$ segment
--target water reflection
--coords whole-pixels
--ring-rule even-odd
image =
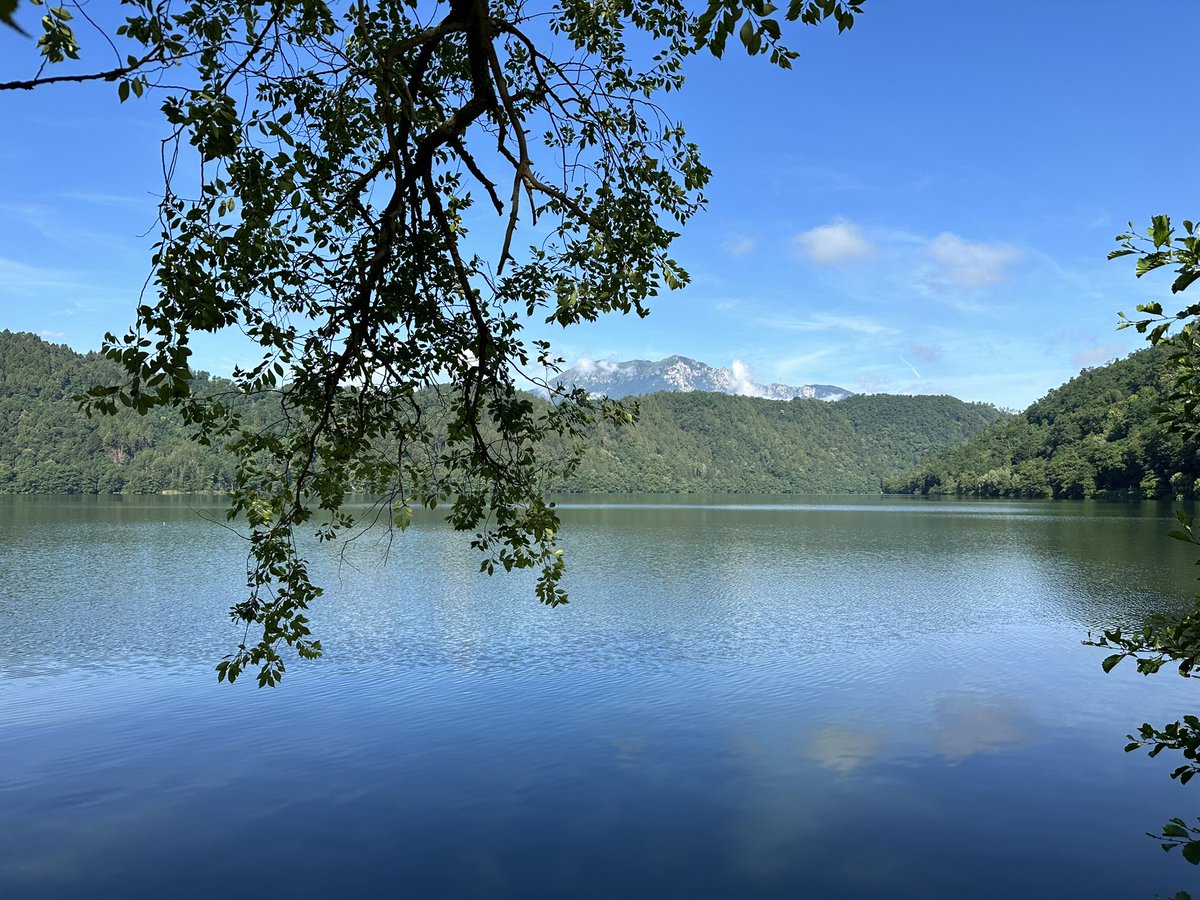
[[[1180,866],[1140,836],[1177,810],[1179,796],[1158,761],[1123,756],[1120,739],[1132,722],[1173,718],[1193,699],[1185,684],[1098,672],[1098,655],[1078,642],[1092,623],[1137,618],[1191,590],[1191,560],[1163,536],[1166,511],[1146,505],[856,501],[580,504],[563,508],[572,562],[572,604],[554,611],[533,603],[531,578],[480,578],[471,551],[431,517],[419,517],[382,562],[380,548],[362,540],[341,561],[335,549],[314,547],[314,575],[329,591],[312,618],[328,657],[292,670],[280,691],[216,688],[210,665],[237,640],[223,613],[242,588],[244,550],[233,535],[197,520],[197,499],[54,502],[4,498],[0,512],[0,896],[111,896],[225,892],[281,846],[292,854],[271,883],[281,894],[378,893],[552,897],[593,889],[597,895],[986,897],[1142,895],[1179,884]],[[1081,826],[1064,835],[1064,810]]]
[[[882,755],[887,742],[883,732],[858,729],[841,725],[825,725],[814,735],[805,750],[805,755],[822,767],[844,774],[852,773],[863,765]]]

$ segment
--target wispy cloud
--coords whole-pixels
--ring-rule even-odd
[[[833,168],[810,165],[787,165],[776,170],[775,174],[786,179],[789,190],[798,190],[808,192],[838,192],[862,190],[865,186],[857,176]]]
[[[721,246],[723,251],[731,256],[738,257],[744,256],[754,249],[755,245],[755,240],[751,237],[744,235],[732,235],[725,240]]]
[[[796,374],[810,369],[817,363],[833,354],[835,348],[827,347],[812,352],[795,355],[776,360],[771,368],[776,373],[774,377],[784,380],[793,378]]]
[[[796,247],[813,263],[819,265],[840,265],[854,260],[872,256],[876,253],[876,247],[866,236],[860,227],[848,221],[840,219],[796,235],[793,240]]]
[[[895,333],[894,329],[873,318],[862,316],[816,313],[805,317],[775,316],[756,317],[754,322],[764,327],[782,330],[805,332],[846,331],[860,334],[877,335]]]
[[[55,291],[72,291],[84,288],[87,284],[86,280],[73,273],[67,273],[55,268],[33,266],[11,259],[0,257],[0,294],[16,297]]]
[[[1011,244],[974,242],[950,232],[942,232],[927,244],[926,253],[929,263],[924,272],[924,282],[933,289],[942,291],[949,290],[971,291],[1002,282],[1008,277],[1007,266],[1021,258],[1021,251]]]
[[[900,359],[913,373],[916,378],[921,379],[924,377],[920,373],[908,360],[901,356]]]
[[[26,302],[67,304],[66,309],[55,310],[55,315],[70,315],[72,310],[106,311],[129,303],[129,293],[103,286],[85,272],[30,265],[0,256],[0,297]]]
[[[12,227],[22,223],[28,232],[21,237],[26,238],[31,234],[40,235],[49,244],[67,247],[76,256],[86,249],[103,252],[107,258],[144,259],[148,254],[138,241],[123,237],[121,231],[108,228],[91,228],[81,224],[82,219],[65,209],[43,203],[12,202],[0,202],[0,212]],[[153,222],[153,218],[141,218],[138,231]],[[152,216],[153,204],[147,204],[147,216]]]
[[[60,339],[66,336],[64,332],[58,331],[54,331],[47,329],[42,329],[37,333],[44,338],[49,338]]]
[[[68,200],[105,206],[153,208],[157,203],[157,199],[149,194],[135,195],[74,191],[59,192],[59,197]]]

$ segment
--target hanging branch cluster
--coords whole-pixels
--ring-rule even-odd
[[[449,504],[448,520],[482,552],[482,570],[536,568],[538,598],[549,605],[565,602],[555,509],[541,491],[548,470],[568,471],[578,457],[570,448],[598,414],[629,421],[630,411],[555,384],[559,363],[546,342],[524,340],[522,325],[534,317],[566,326],[611,312],[647,314],[647,300],[688,280],[668,251],[677,229],[700,209],[710,172],[656,98],[681,86],[684,58],[706,47],[719,56],[734,30],[747,50],[787,67],[796,54],[783,47],[776,7],[761,0],[715,0],[695,13],[681,0],[565,0],[538,9],[523,0],[453,0],[431,4],[305,0],[122,0],[129,14],[112,35],[113,67],[85,73],[50,71],[80,58],[71,21],[84,13],[82,3],[49,8],[42,20],[42,68],[28,80],[0,84],[0,89],[31,89],[61,81],[112,80],[121,99],[156,94],[171,132],[163,144],[165,187],[149,285],[129,334],[106,336],[105,352],[129,373],[126,383],[95,387],[83,402],[90,412],[177,406],[202,440],[226,443],[240,460],[228,517],[249,523],[248,593],[231,611],[247,637],[217,668],[224,680],[256,667],[260,685],[274,685],[284,673],[283,646],[307,658],[321,653],[303,614],[318,593],[296,544],[297,528],[311,522],[320,538],[333,539],[354,524],[343,504],[351,491],[379,491],[400,528],[411,520],[411,506]],[[272,396],[277,415],[269,428],[245,418],[245,402],[191,392],[189,335],[238,328],[258,345],[262,361],[233,375],[243,396]],[[844,0],[794,0],[782,19],[849,28],[861,4]]]
[[[1137,278],[1162,269],[1172,273],[1169,292],[1180,299],[1165,309],[1160,300],[1139,304],[1135,318],[1119,312],[1119,329],[1133,328],[1153,346],[1166,345],[1173,368],[1171,384],[1163,407],[1158,410],[1161,423],[1170,431],[1181,435],[1194,449],[1200,442],[1200,302],[1189,302],[1180,296],[1200,280],[1200,225],[1186,218],[1176,223],[1167,215],[1154,215],[1143,232],[1130,223],[1128,231],[1115,237],[1119,247],[1108,254],[1110,260],[1134,255]],[[1090,637],[1083,643],[1116,651],[1103,659],[1102,666],[1107,673],[1127,658],[1134,660],[1138,672],[1148,676],[1173,665],[1182,677],[1196,677],[1200,660],[1200,597],[1180,610],[1152,615],[1142,627],[1129,631],[1118,628],[1104,630],[1099,638]],[[1200,773],[1200,717],[1185,714],[1180,720],[1160,726],[1143,723],[1134,735],[1129,733],[1126,753],[1147,748],[1152,758],[1166,749],[1180,754],[1184,760],[1170,774],[1183,785]],[[1189,863],[1200,866],[1200,819],[1195,826],[1173,817],[1155,836],[1167,852],[1178,846]],[[1191,513],[1181,509],[1176,514],[1181,527],[1170,532],[1170,537],[1200,547],[1200,531]]]

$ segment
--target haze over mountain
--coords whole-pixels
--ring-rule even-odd
[[[852,396],[853,392],[834,385],[822,384],[791,386],[776,383],[764,384],[758,382],[744,363],[734,360],[730,368],[714,367],[690,358],[675,355],[659,361],[631,360],[622,362],[582,360],[573,368],[563,372],[556,381],[566,385],[573,385],[617,399],[629,396],[661,392],[684,392],[701,391],[779,400],[790,400],[797,397],[833,401]]]

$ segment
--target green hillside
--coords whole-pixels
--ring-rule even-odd
[[[1199,471],[1195,446],[1184,442],[1160,425],[1154,407],[1162,402],[1172,372],[1164,347],[1141,351],[1104,367],[1086,370],[1066,384],[1054,390],[1018,416],[994,424],[963,445],[938,453],[907,474],[886,480],[885,490],[898,493],[945,494],[1020,497],[1147,497],[1192,496]]]
[[[232,483],[232,462],[214,450],[195,443],[175,414],[155,413],[142,417],[126,409],[116,416],[87,419],[70,398],[96,384],[120,381],[120,369],[95,353],[81,355],[64,346],[46,343],[33,334],[0,331],[0,493],[92,493],[226,490]],[[196,390],[207,392],[227,389],[230,384],[201,373],[196,378]]]
[[[598,426],[581,466],[571,480],[550,486],[567,492],[705,492],[826,493],[877,491],[882,477],[909,468],[928,455],[965,440],[1002,416],[995,408],[945,397],[855,396],[836,403],[800,399],[784,402],[711,393],[658,393],[641,398],[641,420],[633,427]],[[85,418],[71,398],[95,384],[120,381],[119,369],[96,353],[82,355],[34,336],[0,331],[0,493],[92,493],[226,490],[234,482],[232,461],[216,449],[197,444],[176,416],[161,411],[143,417],[127,410],[114,417]],[[194,387],[202,393],[230,391],[232,383],[200,373]]]
[[[641,415],[636,427],[598,429],[575,476],[559,488],[579,492],[674,492],[833,493],[878,491],[882,477],[908,468],[931,453],[963,441],[1003,416],[995,407],[939,396],[857,395],[835,403],[804,399],[784,402],[717,393],[654,393],[640,398]]]

